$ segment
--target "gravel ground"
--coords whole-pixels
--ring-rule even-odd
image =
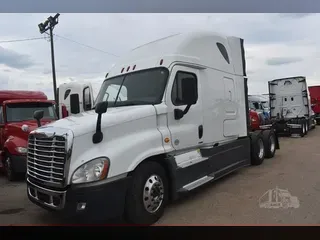
[[[320,224],[320,216],[316,214],[320,209],[320,178],[318,174],[320,167],[320,151],[319,146],[320,126],[303,138],[280,138],[280,145],[281,149],[277,151],[275,158],[266,160],[261,166],[249,167],[238,171],[218,181],[195,191],[187,197],[176,202],[167,207],[165,214],[158,223],[162,225],[178,224],[207,225],[217,224],[221,225],[232,224]],[[30,203],[26,194],[26,187],[24,182],[9,183],[4,177],[0,177],[0,225],[41,224],[62,224],[67,222]],[[297,208],[289,208],[267,209],[259,207],[259,198],[268,191],[277,187],[286,190],[293,196],[297,197],[299,201]]]

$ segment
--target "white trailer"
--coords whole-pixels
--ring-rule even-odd
[[[183,194],[248,165],[259,165],[267,158],[272,158],[279,147],[278,139],[273,129],[249,132],[248,95],[243,39],[235,37],[225,37],[209,32],[194,32],[196,33],[179,34],[146,44],[133,50],[113,67],[104,81],[96,99],[95,110],[62,119],[33,131],[29,136],[27,186],[29,200],[43,208],[67,214],[98,218],[112,218],[118,216],[125,216],[126,220],[132,223],[153,224],[161,217],[168,202],[176,199]],[[118,89],[117,97],[110,97],[110,92]]]
[[[293,77],[277,79],[269,81],[270,113],[272,122],[275,126],[276,131],[280,133],[294,134],[298,134],[302,137],[306,135],[310,129],[315,128],[315,123],[313,111],[312,112],[310,101],[310,97],[307,84],[306,77],[300,76],[296,76],[298,77]]]

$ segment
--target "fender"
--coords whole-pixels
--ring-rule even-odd
[[[16,136],[9,136],[5,142],[4,145],[4,149],[6,149],[10,154],[15,155],[23,155],[15,149],[17,148],[15,147],[27,147],[27,140],[20,138]]]
[[[256,130],[254,131],[249,133],[249,136],[252,141],[258,136],[261,136],[263,131],[264,130]]]
[[[131,173],[142,161],[158,155],[165,154],[164,143],[161,133],[158,131],[156,123],[156,115],[118,125],[116,125],[103,129],[104,138],[102,142],[98,144],[88,143],[87,139],[91,139],[93,133],[82,135],[74,138],[71,163],[69,171],[68,182],[71,180],[71,176],[76,169],[88,160],[103,156],[110,158],[110,167],[108,177],[111,178],[119,175]]]

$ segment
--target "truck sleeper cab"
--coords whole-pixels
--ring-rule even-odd
[[[302,137],[308,134],[309,130],[314,128],[316,124],[315,123],[314,115],[311,106],[310,97],[307,84],[306,77],[300,76],[292,77],[277,79],[269,81],[269,92],[270,102],[269,100],[270,108],[271,121],[275,126],[275,128],[278,133],[285,133],[289,135],[298,134]]]
[[[44,93],[35,91],[9,91],[0,91],[0,165],[4,170],[9,181],[16,180],[20,175],[24,175],[27,169],[26,165],[27,155],[26,157],[27,152],[28,134],[30,132],[38,127],[37,121],[33,117],[34,111],[41,110],[44,112],[44,117],[40,122],[42,125],[57,120],[54,109],[54,105],[53,101],[47,100],[47,97]]]
[[[84,83],[72,82],[70,83],[66,83],[62,84],[57,88],[58,110],[58,114],[59,118],[63,118],[67,115],[71,115],[80,113],[84,111],[88,111],[92,109],[94,101],[93,91],[91,83]]]
[[[249,132],[249,113],[247,83],[243,40],[235,37],[225,37],[209,32],[197,32],[171,36],[136,48],[111,69],[98,94],[94,111],[83,112],[37,129],[29,134],[28,165],[34,163],[41,164],[32,154],[39,150],[31,145],[36,141],[40,144],[47,142],[56,148],[52,159],[52,150],[47,150],[47,160],[51,165],[52,175],[35,175],[27,174],[27,183],[28,199],[43,208],[73,215],[83,214],[88,217],[100,218],[111,218],[123,215],[130,223],[153,224],[161,217],[168,202],[204,184],[215,180],[242,167],[261,164],[265,157],[272,158],[279,146],[277,137],[273,129]]]

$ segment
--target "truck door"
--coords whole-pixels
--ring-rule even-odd
[[[168,108],[168,128],[171,134],[171,142],[174,149],[179,150],[190,148],[195,148],[202,143],[202,139],[205,129],[203,129],[203,119],[201,91],[201,83],[198,78],[199,78],[198,70],[186,67],[176,65],[173,68],[170,75],[168,87],[166,95],[166,101]],[[175,118],[174,110],[177,109],[185,110],[187,105],[182,101],[182,92],[181,85],[182,81],[187,81],[191,78],[195,78],[197,81],[198,100],[197,100],[196,104],[192,105],[189,110],[181,119],[177,120]]]

